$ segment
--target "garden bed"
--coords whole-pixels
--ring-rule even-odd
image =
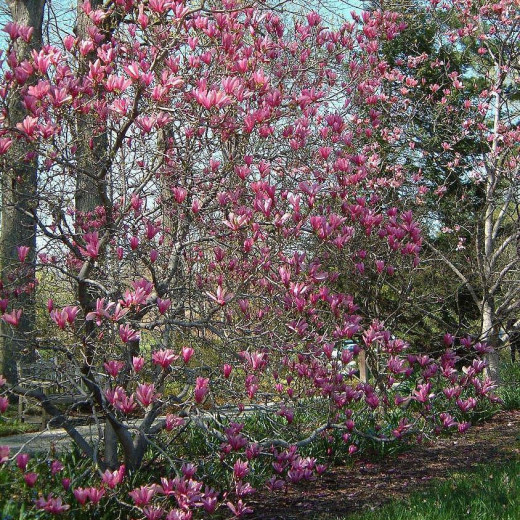
[[[309,518],[309,510],[315,518],[333,518],[354,513],[358,511],[375,509],[393,500],[405,499],[413,492],[422,490],[434,479],[447,479],[452,472],[465,471],[484,463],[498,463],[520,458],[520,411],[508,411],[499,413],[486,423],[473,427],[466,434],[437,439],[434,443],[417,445],[394,457],[388,457],[380,461],[357,460],[352,466],[331,468],[321,479],[303,486],[293,487],[284,495],[262,493],[256,496],[254,503],[255,512],[250,518],[266,520],[287,520]]]

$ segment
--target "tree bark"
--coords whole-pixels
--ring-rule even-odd
[[[36,224],[33,214],[37,206],[37,190],[38,150],[36,145],[22,138],[16,139],[7,155],[1,175],[2,204],[1,213],[0,250],[0,273],[3,287],[14,307],[24,309],[18,328],[14,329],[0,320],[0,370],[11,384],[17,384],[16,362],[22,353],[27,360],[34,356],[34,348],[30,341],[30,337],[35,328],[35,308],[34,285],[35,270]],[[33,27],[34,31],[31,39],[28,43],[19,38],[15,43],[15,51],[18,62],[28,59],[32,51],[42,47],[42,29],[45,0],[8,0],[8,6],[13,22],[20,25]],[[13,91],[8,102],[9,110],[9,126],[14,129],[28,114],[18,91]],[[23,266],[19,263],[16,246],[26,246],[31,248]],[[22,290],[14,299],[9,290],[14,281]],[[10,276],[14,267],[20,269],[15,281]]]
[[[486,300],[483,304],[482,319],[482,326],[480,339],[493,348],[493,351],[487,354],[486,359],[487,363],[486,372],[486,376],[496,383],[500,384],[499,364],[500,366],[500,357],[498,349],[499,345],[499,337],[497,327],[493,301]]]

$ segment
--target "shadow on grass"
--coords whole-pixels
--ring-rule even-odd
[[[393,501],[375,511],[343,516],[324,514],[310,517],[314,520],[391,520],[452,520],[466,518],[476,520],[518,520],[520,516],[520,459],[499,464],[495,463],[486,464],[465,473],[455,472],[444,481],[431,483],[425,491],[413,493],[407,500]]]

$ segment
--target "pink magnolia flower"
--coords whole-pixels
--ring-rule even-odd
[[[143,513],[146,519],[149,520],[159,520],[163,517],[164,513],[164,509],[158,506],[147,506],[143,508]]]
[[[93,504],[97,504],[105,494],[105,492],[106,492],[104,488],[91,487],[86,489],[85,490],[89,499]]]
[[[99,246],[100,248],[99,240],[99,236],[98,232],[93,232],[91,233],[86,233],[84,236],[84,240],[86,244],[86,252],[89,257],[93,259],[97,258],[99,254]]]
[[[132,236],[130,239],[130,247],[132,251],[136,250],[138,248],[139,244],[139,238],[135,236]]]
[[[215,512],[218,502],[218,497],[216,493],[212,490],[206,491],[201,499],[201,503],[204,509],[207,513],[212,514]]]
[[[169,299],[165,299],[157,298],[157,304],[160,315],[164,315],[170,307],[171,305],[171,300]]]
[[[248,465],[248,461],[241,461],[239,458],[235,463],[233,467],[233,471],[234,477],[237,480],[241,480],[249,474],[250,470],[249,466]]]
[[[8,398],[6,397],[0,396],[0,413],[4,413],[7,409],[9,404]]]
[[[0,138],[0,155],[4,155],[9,150],[12,145],[12,139],[8,138]]]
[[[165,429],[168,431],[174,430],[173,429],[181,426],[184,425],[185,421],[183,418],[172,414],[168,414],[166,415],[165,424]]]
[[[458,424],[458,429],[459,433],[463,433],[468,430],[471,426],[471,423],[469,422],[463,422]]]
[[[139,333],[130,328],[131,327],[127,324],[128,325],[120,325],[119,332],[120,337],[123,342],[126,343],[134,341],[139,341],[140,337]]]
[[[8,461],[9,460],[9,456],[10,450],[9,446],[5,445],[1,445],[0,448],[0,464],[2,464]]]
[[[226,379],[229,378],[230,375],[232,371],[232,366],[228,364],[224,364],[222,368],[222,370],[223,374]]]
[[[115,488],[117,485],[121,483],[124,477],[125,473],[125,466],[121,465],[118,470],[111,471],[107,469],[102,476],[102,482],[104,483],[111,489]]]
[[[134,356],[132,359],[132,364],[135,372],[137,373],[141,371],[144,366],[145,361],[144,358]]]
[[[233,298],[233,294],[232,293],[228,293],[223,289],[221,285],[220,284],[217,288],[216,293],[214,294],[210,292],[206,291],[206,293],[209,297],[220,305],[223,306],[227,303]]]
[[[50,493],[45,500],[45,497],[41,497],[35,501],[36,507],[54,515],[63,513],[70,509],[70,505],[64,503],[61,497],[54,498]]]
[[[185,511],[181,509],[174,509],[170,511],[169,511],[166,517],[166,520],[192,520],[192,515],[191,511]]]
[[[144,383],[138,385],[135,394],[137,399],[145,408],[151,404],[156,398],[155,389],[154,384],[148,384]]]
[[[196,381],[196,385],[194,390],[194,394],[195,402],[200,404],[206,396],[209,390],[208,383],[209,385],[209,378],[197,377]]]
[[[76,306],[67,306],[63,309],[66,314],[66,319],[69,324],[72,324],[75,320],[79,312],[79,308]]]
[[[252,353],[246,351],[242,351],[244,352],[240,352],[240,356],[246,361],[253,371],[260,370],[266,365],[267,361],[265,353],[260,352],[256,351]]]
[[[85,504],[89,497],[89,495],[88,490],[81,487],[79,487],[75,489],[74,488],[73,493],[76,499],[81,505]]]
[[[25,482],[27,486],[32,488],[35,484],[37,479],[38,479],[38,474],[33,472],[29,473],[25,473],[23,477]]]
[[[22,314],[22,309],[14,309],[9,313],[4,313],[0,318],[1,319],[8,324],[13,325],[11,326],[17,327],[19,324]]]
[[[25,453],[20,453],[16,458],[16,462],[17,466],[21,471],[25,471],[26,468],[30,457],[29,454]]]
[[[59,311],[54,309],[50,312],[50,316],[53,321],[57,324],[60,329],[64,330],[66,326],[67,322],[67,316],[66,312],[62,311]]]
[[[18,258],[21,263],[24,263],[30,250],[30,247],[26,246],[18,246],[17,249]]]
[[[184,363],[188,364],[191,358],[194,354],[195,352],[193,348],[184,346],[182,349],[182,356]]]
[[[143,507],[150,503],[151,499],[155,495],[156,491],[155,486],[142,486],[135,489],[129,493],[130,497],[134,500],[135,505],[139,507]]]
[[[177,360],[179,356],[178,356],[170,349],[163,349],[157,351],[153,353],[152,358],[153,363],[160,366],[165,370],[173,363]]]
[[[105,298],[98,298],[96,302],[96,310],[88,313],[85,318],[87,320],[95,320],[98,327],[101,326],[103,318],[110,318],[109,310],[115,305],[113,302],[108,304],[105,308]]]
[[[59,461],[57,460],[53,460],[50,467],[51,470],[51,474],[54,475],[60,472],[64,469],[64,465]]]
[[[121,392],[117,394],[117,398],[114,403],[114,406],[125,414],[130,414],[136,409],[137,405],[134,400],[134,395],[127,396],[125,392],[121,393]]]
[[[246,506],[242,500],[241,498],[236,504],[234,504],[230,501],[229,500],[226,504],[233,514],[234,514],[236,518],[239,518],[245,515],[249,514],[253,512],[252,508]]]
[[[117,376],[124,366],[124,362],[120,361],[112,360],[111,361],[105,362],[104,365],[105,370],[107,374],[114,378],[118,377]]]

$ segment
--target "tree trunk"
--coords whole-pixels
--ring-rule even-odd
[[[17,384],[16,362],[22,353],[27,360],[34,356],[34,347],[30,341],[30,336],[35,328],[35,309],[34,286],[36,238],[36,224],[33,214],[37,206],[37,188],[38,150],[36,145],[23,139],[16,139],[6,157],[6,166],[1,173],[2,206],[1,213],[0,254],[0,272],[3,289],[14,307],[24,309],[18,328],[14,329],[0,320],[0,370],[11,384]],[[34,31],[29,44],[18,38],[15,44],[15,51],[19,62],[29,58],[32,50],[42,48],[42,29],[45,0],[8,0],[8,6],[13,22],[20,25],[33,27]],[[9,105],[9,126],[14,129],[28,114],[17,91],[10,94]],[[23,266],[19,263],[16,246],[26,246],[31,248]],[[10,285],[14,283],[23,290],[15,298],[10,293]],[[20,268],[15,280],[9,279],[13,268]]]
[[[500,384],[499,365],[500,358],[498,349],[499,345],[499,339],[494,310],[494,302],[487,300],[483,302],[482,321],[482,326],[480,339],[485,342],[494,349],[491,353],[487,354],[486,359],[488,365],[486,369],[486,376],[496,383]]]

